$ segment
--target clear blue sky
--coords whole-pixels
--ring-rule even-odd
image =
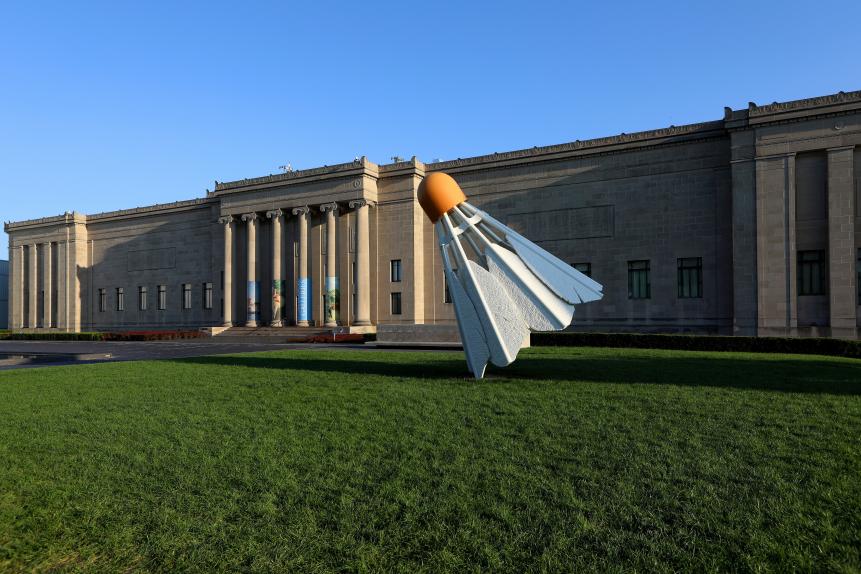
[[[861,89],[860,2],[657,2],[378,2],[350,4],[323,2],[3,2],[0,19],[0,220],[19,220],[75,210],[90,213],[203,196],[214,180],[223,181],[274,173],[288,161],[297,169],[350,161],[358,154],[383,164],[392,156],[449,159],[721,118],[724,108]],[[3,233],[1,256],[5,258],[7,239]]]

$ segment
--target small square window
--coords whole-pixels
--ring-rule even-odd
[[[678,298],[702,298],[702,258],[697,257],[693,258],[678,258]]]
[[[636,260],[628,262],[628,299],[649,299],[651,294],[650,291],[650,264],[649,260]]]
[[[591,278],[592,274],[591,267],[591,262],[581,262],[579,263],[575,263],[571,266],[578,271]]]
[[[395,260],[391,260],[390,268],[391,274],[391,282],[402,282],[402,269],[401,260],[397,259]]]
[[[400,292],[392,292],[391,295],[391,315],[402,315],[402,300]]]

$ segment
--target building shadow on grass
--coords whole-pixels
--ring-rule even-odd
[[[768,359],[721,357],[625,357],[617,356],[597,357],[585,355],[567,358],[524,355],[504,370],[489,365],[484,385],[521,380],[576,383],[591,382],[622,384],[661,384],[697,387],[709,387],[843,395],[861,395],[861,360],[857,364],[814,360]],[[369,354],[366,358],[263,356],[224,355],[174,359],[179,362],[206,365],[240,366],[250,368],[340,373],[401,378],[414,378],[462,383],[472,381],[463,360],[427,353],[427,362],[415,363],[385,360],[380,354]]]

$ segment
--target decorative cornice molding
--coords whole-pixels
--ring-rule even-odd
[[[677,126],[672,126],[660,129],[619,135],[547,146],[504,152],[427,164],[424,166],[430,171],[435,171],[484,163],[530,158],[535,158],[547,155],[595,149],[618,145],[682,136],[688,136],[700,134],[707,135],[723,130],[723,120]]]
[[[318,176],[336,174],[343,172],[345,177],[351,172],[358,169],[369,170],[375,173],[377,169],[376,165],[364,156],[351,162],[325,166],[277,174],[270,174],[266,176],[245,179],[228,182],[215,182],[215,189],[211,194],[252,186],[283,182],[289,183],[293,180],[302,179]]]
[[[861,90],[849,92],[839,92],[835,94],[805,99],[782,102],[776,102],[762,106],[758,106],[753,102],[749,102],[748,107],[749,117],[758,117],[777,113],[821,107],[831,105],[856,102],[861,103]]]

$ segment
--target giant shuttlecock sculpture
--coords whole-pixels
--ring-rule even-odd
[[[488,361],[497,366],[507,366],[514,361],[520,349],[528,345],[530,331],[560,331],[571,324],[575,305],[600,299],[602,295],[602,286],[469,203],[456,181],[446,173],[434,172],[425,177],[418,188],[418,201],[436,228],[446,280],[455,311],[468,367],[477,380],[483,378]]]

